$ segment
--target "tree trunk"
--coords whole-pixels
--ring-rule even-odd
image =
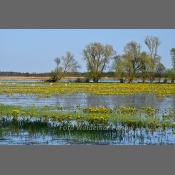
[[[153,76],[149,76],[151,77],[148,79],[150,79],[150,83],[153,83],[154,80]]]
[[[128,82],[131,83],[133,82],[133,79],[131,77]]]
[[[161,76],[160,74],[158,82],[161,83]]]
[[[124,83],[124,79],[122,77],[120,80],[120,83]]]
[[[99,79],[98,77],[94,77],[93,80],[94,83],[96,83],[100,80]]]

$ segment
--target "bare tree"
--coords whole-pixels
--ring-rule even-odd
[[[172,70],[172,78],[171,82],[173,83],[175,79],[175,48],[172,48],[170,52],[171,53],[172,65],[173,69]]]
[[[59,66],[61,61],[59,57],[56,57],[58,58],[54,58],[56,59],[54,60],[58,69]]]
[[[73,54],[70,53],[72,52],[66,52],[66,55],[61,57],[61,58],[58,57],[54,60],[56,64],[56,67],[54,71],[52,71],[51,76],[51,81],[55,82],[60,80],[64,77],[67,72],[73,72],[78,71],[76,70],[80,67],[77,62],[74,58]]]
[[[155,72],[159,73],[156,71],[158,70],[157,66],[159,65],[160,67],[160,56],[158,54],[158,49],[160,45],[160,41],[158,37],[154,36],[147,36],[145,39],[145,45],[147,46],[150,53],[149,53],[151,57],[154,61],[154,66],[152,67],[153,69],[151,70],[152,74],[150,77],[150,81],[151,83],[154,79]]]
[[[150,54],[151,57],[155,60],[157,58],[158,54],[158,48],[160,44],[160,41],[158,37],[152,36],[147,36],[145,39],[145,43],[149,50]]]
[[[175,48],[172,48],[170,52],[171,54],[172,61],[172,65],[175,72]]]
[[[100,43],[90,43],[90,44],[86,46],[86,47],[83,51],[84,59],[85,59],[87,63],[87,67],[89,75],[89,78],[93,80],[93,82],[98,82],[102,75],[102,74],[110,60],[114,56],[115,52],[112,46],[110,45],[103,45]]]

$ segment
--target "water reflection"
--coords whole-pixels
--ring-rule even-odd
[[[34,96],[27,95],[15,94],[11,96],[5,94],[1,94],[0,97],[0,103],[8,104],[13,105],[21,105],[26,106],[35,105],[39,106],[48,105],[54,105],[63,106],[67,107],[67,110],[73,110],[78,106],[84,107],[97,106],[104,106],[114,108],[112,107],[119,106],[134,106],[138,109],[146,105],[151,106],[157,108],[162,112],[170,108],[173,110],[175,109],[175,95],[173,95],[165,97],[159,97],[155,95],[147,94],[124,95],[94,95],[82,93],[78,93],[80,94],[65,95],[67,94],[56,95],[49,98],[37,98],[39,97],[32,95]]]
[[[152,144],[175,144],[175,137],[171,129],[164,131],[160,129],[155,131],[153,131],[146,129],[140,129],[134,130],[126,128],[119,128],[114,131],[84,131],[76,130],[66,131],[60,130],[54,127],[50,127],[46,124],[42,124],[38,125],[25,124],[20,126],[16,124],[12,123],[3,123],[1,120],[0,126],[1,124],[0,131],[0,144],[49,144],[54,145],[87,144],[91,144],[114,145],[118,144],[127,145]]]

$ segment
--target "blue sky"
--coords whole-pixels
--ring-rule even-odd
[[[130,41],[136,41],[140,43],[143,50],[148,51],[144,43],[144,38],[148,35],[156,36],[160,38],[161,44],[158,51],[164,65],[169,68],[171,65],[170,49],[175,47],[175,29],[0,29],[0,71],[8,71],[31,72],[49,72],[53,69],[55,65],[53,60],[57,57],[64,55],[66,51],[71,51],[74,55],[76,60],[80,63],[81,67],[80,71],[86,71],[86,65],[83,59],[82,51],[85,46],[91,42],[100,42],[104,44],[111,44],[114,48],[118,54],[121,54],[126,43]]]

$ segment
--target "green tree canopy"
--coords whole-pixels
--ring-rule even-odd
[[[88,45],[86,47],[83,51],[83,55],[85,60],[86,60],[87,64],[87,69],[89,73],[89,78],[93,80],[94,82],[98,82],[101,77],[102,74],[110,60],[111,59],[114,57],[115,53],[115,52],[112,46],[110,45],[104,45],[100,43],[94,42],[96,43],[91,43]]]

